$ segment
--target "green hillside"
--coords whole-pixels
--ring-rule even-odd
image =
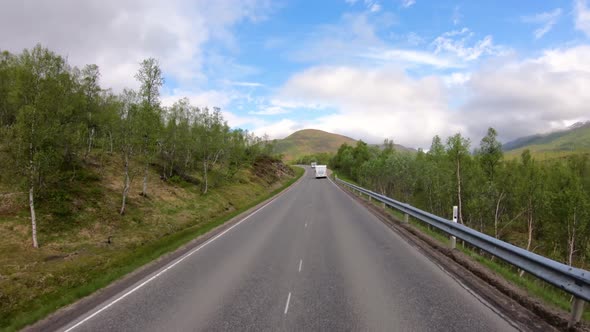
[[[561,157],[572,154],[583,153],[590,153],[590,121],[583,123],[577,123],[566,130],[543,135],[536,135],[520,138],[514,141],[504,144],[504,149],[508,157],[513,156],[519,156],[524,150],[529,149],[535,155],[543,159]]]
[[[298,158],[305,156],[313,155],[321,153],[336,153],[339,147],[345,143],[352,146],[356,144],[357,140],[341,135],[314,129],[306,129],[295,132],[284,139],[275,140],[274,152],[278,154],[282,154],[285,161],[292,161]],[[404,151],[415,152],[415,150],[398,144],[394,144],[395,149],[399,151]],[[384,146],[378,145],[381,149]]]
[[[335,153],[342,144],[346,143],[350,145],[356,144],[356,140],[345,136],[314,129],[305,129],[296,132],[283,139],[276,140],[274,149],[275,153],[282,154],[285,160],[289,161],[302,156],[319,153]]]

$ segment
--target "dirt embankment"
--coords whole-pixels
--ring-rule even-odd
[[[281,180],[287,177],[291,177],[295,175],[294,171],[290,167],[286,165],[279,159],[274,158],[265,156],[266,157],[261,157],[256,160],[253,165],[253,171],[255,175],[270,184]]]

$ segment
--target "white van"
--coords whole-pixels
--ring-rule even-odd
[[[327,176],[327,166],[325,165],[316,165],[315,168],[315,177],[318,178],[326,178]]]
[[[316,167],[317,163],[315,162],[311,162],[311,167],[314,168]]]

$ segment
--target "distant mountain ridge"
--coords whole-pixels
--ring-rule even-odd
[[[525,149],[529,149],[533,152],[546,152],[569,151],[581,151],[590,150],[590,121],[576,123],[566,129],[545,134],[539,134],[522,137],[512,141],[503,144],[503,150],[507,152],[514,151],[520,151]]]
[[[345,143],[352,146],[356,144],[357,140],[346,136],[327,132],[315,129],[304,129],[295,132],[283,139],[275,140],[274,152],[283,155],[285,160],[290,161],[308,155],[320,153],[336,153],[339,147]],[[402,151],[415,151],[400,145],[395,144],[395,149]]]

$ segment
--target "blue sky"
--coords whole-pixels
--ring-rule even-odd
[[[427,147],[435,133],[444,137],[460,132],[477,144],[489,126],[495,127],[504,141],[525,135],[559,129],[590,117],[590,5],[587,0],[539,1],[528,0],[510,1],[345,0],[311,1],[228,0],[204,1],[79,1],[57,0],[49,4],[27,0],[6,2],[0,16],[0,46],[14,52],[41,43],[66,56],[75,66],[95,62],[101,67],[103,85],[119,91],[126,87],[137,87],[132,77],[141,59],[150,56],[159,58],[167,81],[162,92],[162,104],[168,105],[185,96],[198,106],[220,106],[230,124],[278,139],[302,128],[319,128],[375,143],[387,138],[412,147]]]

